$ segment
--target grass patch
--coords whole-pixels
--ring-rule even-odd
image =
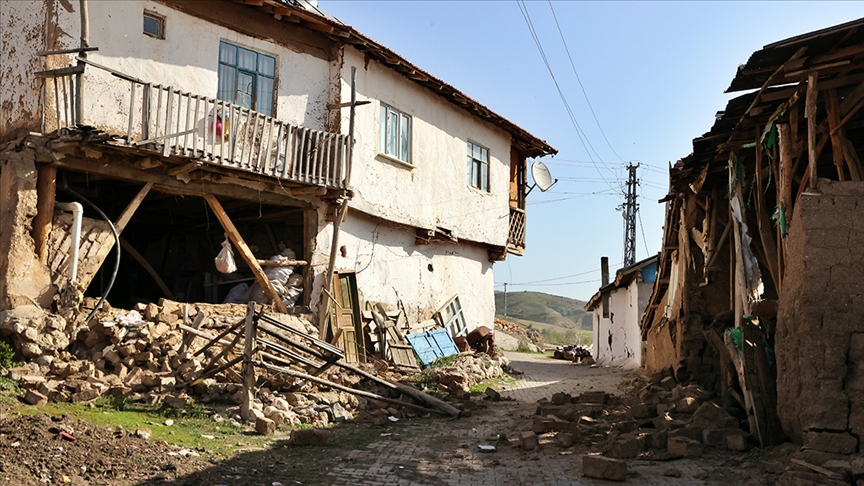
[[[503,375],[505,376],[484,381],[470,387],[469,390],[471,394],[484,394],[487,388],[491,387],[500,392],[509,389],[509,387],[503,387],[499,384],[503,382],[511,384],[517,380],[509,375]]]
[[[454,364],[460,356],[460,354],[456,354],[440,358],[430,363],[429,368],[436,368],[449,366]]]
[[[46,413],[52,416],[64,416],[82,420],[100,428],[113,429],[120,425],[129,433],[133,433],[136,429],[147,428],[152,431],[151,440],[159,440],[182,447],[203,449],[206,456],[230,456],[240,449],[259,449],[267,447],[273,437],[260,436],[235,425],[229,420],[224,420],[218,423],[211,418],[209,410],[198,404],[190,404],[182,409],[173,409],[163,404],[151,405],[114,398],[104,397],[91,404],[69,403],[53,403],[37,406],[20,405],[12,411],[25,415],[34,415],[38,413]],[[170,426],[164,425],[167,418],[174,420],[174,424]],[[213,436],[212,440],[203,436]]]

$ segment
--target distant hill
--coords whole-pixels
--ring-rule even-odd
[[[592,329],[592,318],[590,313],[583,310],[586,302],[539,292],[523,291],[523,292],[507,292],[507,320],[514,321],[529,321],[529,323],[539,323],[561,328],[565,330],[574,329],[588,330]],[[495,292],[496,317],[504,319],[504,292]]]

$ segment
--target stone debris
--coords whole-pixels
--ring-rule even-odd
[[[582,469],[583,475],[593,478],[610,480],[615,481],[625,481],[628,470],[626,461],[595,455],[582,455]]]
[[[452,365],[428,368],[422,372],[421,381],[428,386],[438,385],[439,390],[461,397],[469,394],[471,387],[485,381],[502,377],[505,373],[503,369],[509,365],[509,360],[502,355],[491,357],[483,352],[475,355],[463,354],[458,356]]]
[[[199,352],[207,339],[183,331],[179,326],[200,323],[199,330],[208,335],[216,335],[243,320],[247,311],[246,306],[237,304],[185,304],[163,299],[159,303],[138,304],[131,310],[113,309],[105,302],[86,327],[83,322],[87,312],[81,312],[73,322],[33,306],[19,306],[13,311],[0,311],[0,333],[8,336],[25,357],[36,356],[34,360],[10,371],[9,377],[17,381],[24,392],[23,401],[35,405],[56,402],[91,402],[104,395],[182,410],[192,401],[203,404],[229,402],[242,403],[241,363],[191,385],[201,374],[205,366],[223,350],[219,343]],[[376,402],[276,373],[258,369],[255,373],[261,385],[253,405],[253,424],[261,434],[273,434],[279,425],[294,426],[304,424],[318,427],[353,419],[360,414],[376,414],[381,411],[398,417],[415,416]],[[385,397],[399,398],[393,390],[370,381],[361,381],[361,377],[333,366],[320,376],[339,385],[363,389]],[[500,365],[487,359],[470,359],[466,369],[484,378],[467,380],[471,384],[503,374]],[[392,381],[405,381],[405,376],[381,364],[357,366]],[[317,334],[317,328],[309,322],[296,316],[279,316],[284,323],[304,333]],[[225,411],[229,418],[241,423],[239,407]],[[82,309],[92,308],[97,300],[85,297]]]

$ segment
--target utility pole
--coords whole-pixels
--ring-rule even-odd
[[[636,222],[638,210],[636,187],[639,185],[639,181],[636,177],[636,170],[641,164],[634,165],[630,162],[627,168],[628,172],[627,189],[624,203],[618,209],[623,211],[624,224],[625,228],[624,237],[624,261],[623,266],[626,267],[635,263],[636,249]]]
[[[508,319],[507,318],[507,283],[504,283],[504,320]]]

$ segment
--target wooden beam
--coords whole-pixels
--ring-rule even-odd
[[[35,249],[38,260],[43,264],[47,264],[48,250],[48,239],[53,226],[54,209],[56,192],[56,167],[48,164],[40,164],[38,167],[37,186],[36,190],[37,194],[37,213],[33,221],[33,231],[32,235],[35,242]]]
[[[838,179],[841,181],[845,180],[845,175],[844,166],[848,165],[851,180],[860,181],[862,174],[860,174],[858,165],[855,160],[851,160],[847,157],[845,132],[840,124],[840,112],[839,99],[836,90],[832,89],[825,92],[826,98],[825,103],[831,143],[833,160],[837,169],[838,175]]]
[[[249,248],[221,205],[214,195],[210,194],[205,194],[205,199],[222,225],[228,237],[231,241],[249,267],[267,297],[273,301],[274,308],[283,313],[287,313],[287,309],[268,278],[259,264],[257,259]]]
[[[243,391],[241,399],[241,416],[244,420],[249,421],[254,417],[252,413],[255,383],[255,372],[253,362],[253,357],[255,345],[257,326],[257,321],[254,317],[255,305],[252,301],[247,304],[247,311],[245,322],[244,351],[242,357],[243,363],[242,367],[243,383]],[[219,203],[213,198],[217,207]],[[281,301],[277,295],[277,301]]]
[[[128,241],[121,237],[120,240],[121,247],[141,265],[153,279],[160,289],[165,297],[171,300],[175,300],[173,294],[152,266]]]
[[[816,89],[816,81],[819,73],[814,72],[809,75],[808,80],[806,96],[805,114],[804,115],[808,123],[807,131],[808,139],[808,161],[809,183],[810,187],[816,187],[818,177],[817,168],[816,133],[817,127],[816,120],[818,91]]]
[[[144,185],[130,202],[115,223],[114,223],[118,233],[122,233],[131,218],[153,186],[153,182],[149,182]]]

